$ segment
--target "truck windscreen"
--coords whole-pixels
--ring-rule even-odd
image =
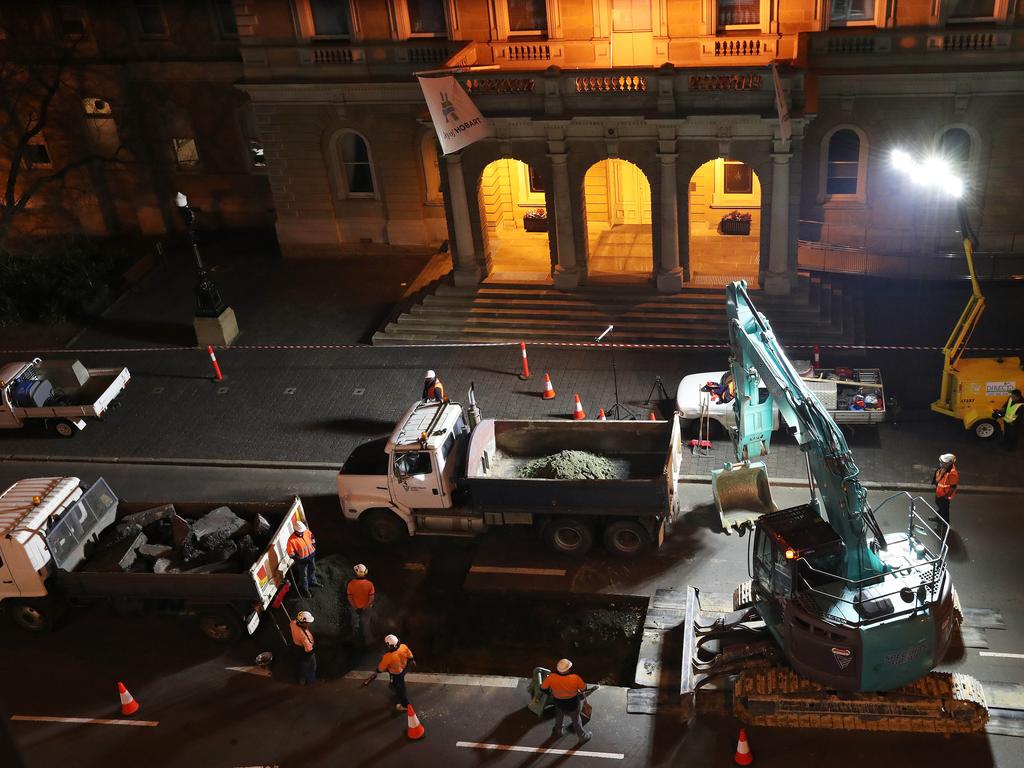
[[[66,570],[73,570],[84,558],[84,549],[87,542],[112,522],[116,516],[117,498],[102,478],[96,481],[77,502],[52,521],[51,526],[45,537],[52,559],[57,567]]]

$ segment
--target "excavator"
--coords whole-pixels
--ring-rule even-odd
[[[684,713],[694,714],[699,696],[727,691],[726,704],[747,725],[970,734],[984,728],[988,715],[984,692],[977,680],[964,674],[932,671],[943,659],[962,615],[946,562],[948,530],[933,529],[923,515],[933,514],[926,500],[902,492],[872,508],[842,431],[800,377],[778,343],[767,319],[756,310],[742,280],[726,287],[731,372],[737,385],[735,447],[737,461],[713,472],[713,495],[725,531],[753,532],[749,550],[749,577],[733,594],[733,612],[712,618],[701,610],[699,589],[687,588],[681,690]],[[777,509],[762,458],[771,448],[773,403],[805,456],[809,500],[794,507]],[[908,508],[891,507],[906,526],[889,534],[882,530],[875,513],[898,499]]]

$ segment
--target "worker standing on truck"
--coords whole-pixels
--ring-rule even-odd
[[[556,723],[553,729],[553,735],[559,739],[563,734],[563,719],[569,718],[581,744],[591,740],[593,732],[585,731],[582,722],[582,711],[583,695],[587,685],[578,674],[569,674],[573,663],[568,659],[561,659],[556,666],[556,671],[549,674],[541,684],[541,689],[550,691],[555,701]]]
[[[361,634],[363,646],[368,645],[372,630],[373,618],[373,607],[375,600],[375,588],[373,582],[368,579],[368,568],[363,564],[357,564],[353,569],[355,577],[349,581],[346,592],[349,605],[353,640]]]
[[[956,496],[959,477],[955,464],[956,456],[950,453],[944,453],[939,458],[940,463],[933,476],[932,483],[935,488],[935,499],[938,515],[948,527],[950,523],[950,501]]]
[[[436,374],[434,370],[428,370],[425,374],[423,388],[423,393],[422,400],[427,401],[435,400],[438,402],[443,402],[445,398],[445,394],[444,385]]]
[[[288,555],[293,558],[299,578],[299,592],[305,597],[310,597],[310,586],[319,587],[323,586],[316,576],[315,560],[316,544],[314,536],[305,523],[300,520],[295,523],[293,532],[287,542],[286,550]]]
[[[315,682],[317,669],[313,634],[309,627],[314,621],[313,615],[308,611],[300,611],[290,623],[293,651],[296,665],[298,681],[301,685],[311,684]]]
[[[1004,407],[992,415],[1003,419],[1003,432],[1002,445],[1006,450],[1011,451],[1016,450],[1017,436],[1020,422],[1021,406],[1024,400],[1020,389],[1013,389]]]

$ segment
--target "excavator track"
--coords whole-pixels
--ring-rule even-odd
[[[914,683],[891,691],[871,693],[830,690],[797,674],[786,666],[746,669],[738,676],[733,693],[734,712],[746,724],[777,727],[954,734],[982,732],[988,720],[988,709],[982,685],[972,677],[958,673],[932,672]]]

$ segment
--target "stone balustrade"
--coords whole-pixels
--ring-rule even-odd
[[[993,29],[989,27],[981,29],[949,29],[937,31],[868,30],[839,34],[833,32],[812,35],[810,49],[813,59],[827,59],[831,62],[846,63],[852,66],[860,66],[867,57],[890,57],[895,61],[902,57],[925,54],[943,53],[950,55],[961,53],[970,54],[980,52],[1011,52],[1014,32],[1009,29]]]

